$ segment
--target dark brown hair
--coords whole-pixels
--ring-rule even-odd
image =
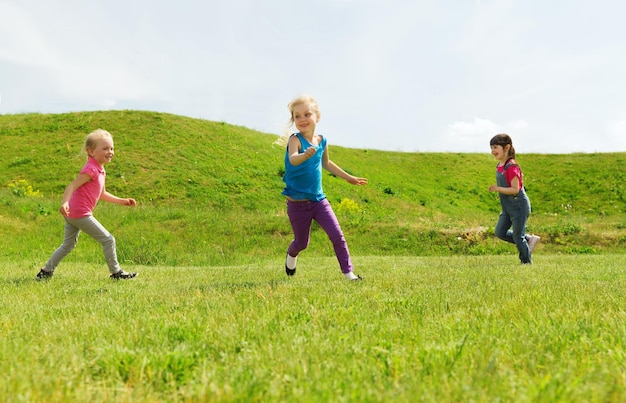
[[[515,150],[513,146],[511,137],[507,134],[501,133],[503,134],[498,134],[491,138],[490,142],[490,146],[496,145],[500,145],[504,148],[506,145],[510,145],[510,147],[508,153],[508,158],[510,159],[514,159],[515,157]]]

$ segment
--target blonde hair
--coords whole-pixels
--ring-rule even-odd
[[[81,154],[89,155],[88,151],[96,148],[98,141],[105,138],[112,139],[112,135],[108,131],[101,129],[96,129],[87,135]]]
[[[318,121],[321,115],[318,103],[314,98],[308,95],[302,95],[289,102],[287,106],[290,112],[290,118],[288,124],[284,130],[284,134],[277,139],[274,144],[281,146],[286,146],[292,133],[291,130],[295,123],[294,118],[294,111],[295,107],[299,105],[304,104],[308,105],[311,109],[316,114]]]

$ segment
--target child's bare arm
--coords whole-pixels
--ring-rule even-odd
[[[101,200],[112,203],[124,205],[129,206],[136,206],[137,203],[136,203],[135,199],[131,198],[120,198],[112,194],[105,190],[103,190],[102,195],[101,193],[100,200]]]

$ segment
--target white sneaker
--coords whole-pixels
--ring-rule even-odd
[[[527,242],[529,247],[530,253],[532,254],[536,246],[540,240],[541,239],[539,236],[533,235],[529,235],[528,238]]]

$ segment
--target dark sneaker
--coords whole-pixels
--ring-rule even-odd
[[[122,270],[119,271],[110,275],[110,278],[115,280],[124,279],[130,279],[136,276],[138,274],[135,272],[126,272]]]
[[[39,280],[44,280],[49,279],[53,276],[53,272],[49,272],[42,269],[41,269],[39,273],[36,275],[36,279]]]

